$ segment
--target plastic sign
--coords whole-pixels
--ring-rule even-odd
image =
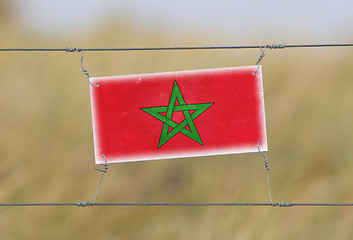
[[[162,159],[199,156],[253,152],[258,151],[256,143],[261,142],[260,149],[267,152],[267,145],[263,89],[261,67],[255,75],[251,74],[256,70],[256,66],[244,67],[149,74],[94,78],[90,79],[93,84],[99,84],[99,87],[90,86],[95,156],[97,165],[105,162],[102,153],[106,156],[108,163]]]

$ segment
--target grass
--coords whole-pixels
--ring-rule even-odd
[[[65,202],[92,201],[101,174],[94,170],[93,147],[88,83],[80,69],[80,53],[0,53],[0,90],[0,149],[2,157],[0,174],[1,186],[0,196],[1,202]],[[352,49],[308,49],[268,50],[263,61],[263,67],[272,195],[275,202],[353,202],[353,195],[351,188],[352,176],[353,112],[352,106],[353,74],[350,61],[353,55]],[[0,235],[2,239],[241,239],[347,239],[353,234],[351,208],[271,208],[253,207],[97,207],[93,208],[53,207],[7,208],[0,208]],[[104,179],[97,201],[102,202],[268,202],[266,177],[263,159],[258,153],[212,157],[116,164],[111,165]],[[260,51],[255,50],[240,51],[125,52],[121,53],[86,53],[84,64],[92,76],[104,76],[252,65],[257,61]],[[158,31],[141,33],[131,27],[116,26],[113,32],[109,26],[100,31],[98,36],[70,42],[50,39],[54,46],[114,47],[121,46],[168,46],[168,40]],[[13,32],[4,36],[4,47],[48,47],[46,39],[21,32]],[[197,36],[182,37],[174,45],[213,45],[218,42]]]

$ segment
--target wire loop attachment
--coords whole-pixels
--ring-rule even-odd
[[[265,45],[264,50],[260,45],[261,54],[258,60],[255,65],[257,65],[257,67],[256,71],[255,71],[251,74],[255,75],[258,71],[260,67],[260,63],[265,55],[265,51],[268,46],[269,45]]]
[[[287,46],[286,45],[285,43],[281,44],[278,44],[266,45],[266,48],[273,49],[283,49]]]
[[[286,47],[285,43],[281,44],[274,44],[270,45],[260,46],[259,47],[261,51],[261,54],[258,60],[255,65],[257,65],[257,69],[251,74],[255,75],[258,71],[260,67],[260,63],[265,55],[265,51],[267,48],[272,49],[284,49]]]
[[[92,203],[88,202],[78,202],[75,204],[79,207],[86,207],[93,206]]]
[[[66,47],[65,50],[67,52],[82,52],[81,61],[81,68],[83,72],[87,77],[87,79],[90,84],[91,85],[98,88],[99,84],[93,84],[90,80],[90,76],[87,70],[84,68],[83,63],[84,53],[84,49],[82,48],[77,48],[73,47],[75,48]]]
[[[94,206],[95,204],[99,189],[104,176],[107,171],[108,167],[107,159],[106,158],[104,154],[102,154],[103,159],[104,157],[105,163],[101,165],[105,166],[104,167],[103,171],[102,169],[94,168],[98,171],[102,172],[102,175],[95,194],[94,200],[91,206]]]
[[[270,186],[269,172],[269,170],[270,172],[268,159],[265,152],[261,152],[260,148],[259,147],[261,144],[261,142],[258,142],[257,145],[258,150],[260,154],[265,160],[265,165],[267,177],[268,193],[270,201],[272,205],[272,206],[276,206],[278,204],[274,204],[272,200]]]
[[[91,82],[90,80],[90,76],[87,70],[84,68],[83,63],[84,54],[84,50],[83,48],[79,51],[82,51],[81,62],[81,67],[83,72],[87,77],[87,79],[91,86],[92,85],[94,87],[98,87],[99,85],[100,84],[96,84],[96,85]],[[73,50],[78,50],[75,48],[73,48]]]
[[[67,52],[80,52],[84,49],[80,48],[74,48],[66,47],[65,50]]]
[[[291,207],[295,204],[292,202],[284,202],[278,203],[277,201],[276,206],[283,207]]]

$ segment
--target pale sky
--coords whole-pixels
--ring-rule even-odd
[[[176,1],[158,0],[87,0],[83,1],[75,0],[13,0],[19,11],[17,20],[20,25],[32,31],[55,34],[71,34],[83,30],[94,31],[107,17],[111,18],[123,15],[131,17],[137,24],[145,29],[156,26],[171,36],[180,30],[212,34],[224,34],[234,39],[234,44],[255,37],[254,42],[260,42],[263,35],[279,42],[290,42],[299,36],[303,39],[313,42],[352,42],[353,34],[352,28],[353,24],[353,0],[300,0],[296,1],[276,0],[263,1],[257,0],[237,0],[233,1],[227,0],[180,0]]]

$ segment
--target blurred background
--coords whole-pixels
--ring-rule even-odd
[[[234,45],[352,43],[353,2],[348,0],[252,1],[170,1],[56,0],[0,0],[0,48],[58,48],[73,47],[84,48]],[[94,196],[101,174],[95,170],[89,92],[89,85],[81,70],[80,53],[50,52],[0,52],[0,153],[0,203],[93,201]],[[338,203],[353,202],[353,160],[353,107],[353,48],[330,48],[268,50],[262,63],[268,138],[272,197],[275,202],[319,202]],[[298,207],[292,208],[246,207],[0,207],[0,239],[326,239],[351,239],[353,234],[352,208],[342,207]],[[264,161],[258,153],[247,154],[114,164],[109,165],[96,202],[269,202]],[[86,52],[84,64],[92,77],[254,65],[261,53],[259,49],[249,50],[177,51],[167,52]]]

